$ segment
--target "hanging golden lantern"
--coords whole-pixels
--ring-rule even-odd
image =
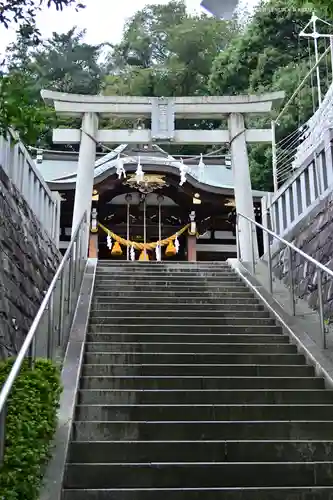
[[[139,261],[147,261],[151,260],[149,258],[148,252],[144,250],[143,249],[139,257]]]
[[[114,256],[121,256],[123,253],[120,245],[119,242],[115,242],[111,251],[111,254]]]
[[[171,240],[168,245],[166,249],[165,255],[168,257],[172,257],[172,256],[176,255],[177,252],[175,247],[173,241]]]

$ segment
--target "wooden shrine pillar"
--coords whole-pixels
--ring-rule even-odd
[[[192,235],[188,234],[187,239],[187,260],[190,262],[195,262],[197,261],[196,242],[196,235]]]
[[[98,233],[90,233],[89,242],[88,258],[98,258]]]

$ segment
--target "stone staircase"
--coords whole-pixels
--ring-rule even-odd
[[[325,389],[323,380],[315,376],[314,372],[254,296],[225,263],[123,263],[99,262],[79,393],[64,481],[63,500],[333,500],[333,393]]]

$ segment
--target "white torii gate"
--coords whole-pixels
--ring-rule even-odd
[[[234,184],[236,210],[254,220],[254,214],[247,148],[247,143],[272,143],[272,129],[245,129],[244,115],[249,114],[256,115],[270,112],[274,103],[279,104],[284,97],[284,92],[277,92],[254,96],[250,95],[209,97],[175,97],[171,98],[111,96],[91,96],[71,94],[42,90],[41,94],[46,103],[53,105],[58,115],[69,117],[79,117],[83,120],[81,129],[54,129],[52,138],[55,143],[71,144],[80,143],[72,231],[75,230],[85,211],[90,213],[94,178],[94,168],[97,143],[111,144],[147,144],[151,143],[166,144],[219,144],[226,143],[230,145]],[[151,129],[99,130],[99,117],[114,116],[136,119],[141,118],[151,119]],[[228,130],[175,130],[175,119],[222,119],[228,117]],[[250,262],[252,257],[251,238],[251,227],[243,218],[240,222],[239,247],[244,262]]]

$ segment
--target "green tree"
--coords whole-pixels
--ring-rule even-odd
[[[5,0],[0,2],[0,24],[6,28],[8,28],[13,24],[17,24],[20,26],[25,28],[25,34],[37,39],[40,34],[36,27],[36,14],[45,7],[54,7],[58,10],[62,10],[66,7],[71,6],[75,6],[76,10],[77,10],[85,7],[79,0]]]
[[[166,5],[153,5],[145,8],[134,15],[129,21],[125,28],[122,40],[119,45],[115,46],[109,57],[108,63],[109,75],[105,80],[105,94],[168,96],[173,96],[202,94],[206,92],[207,84],[214,59],[227,45],[236,30],[233,24],[203,16],[191,16],[187,14],[184,2],[173,0]]]
[[[310,68],[307,41],[299,37],[299,33],[309,21],[310,16],[308,11],[300,10],[292,5],[286,6],[285,0],[272,0],[259,6],[252,19],[244,31],[232,40],[227,49],[216,58],[210,78],[209,85],[210,93],[220,95],[226,94],[257,93],[279,90],[285,91],[287,99],[291,96]],[[281,119],[277,132],[277,141],[281,140],[293,131],[310,117],[313,111],[310,82],[303,89],[297,100],[293,102]],[[272,175],[271,148],[263,145],[255,145],[250,148],[250,165],[253,184],[255,189],[272,190]],[[263,120],[255,119],[252,124],[268,126],[273,115]]]
[[[187,13],[184,2],[173,0],[166,5],[153,5],[145,8],[134,15],[126,25],[120,44],[114,47],[108,59],[108,67],[109,73],[106,77],[104,83],[103,94],[111,95],[165,96],[163,97],[180,96],[203,95],[207,94],[207,85],[214,60],[219,53],[226,48],[236,31],[236,24],[204,16],[192,16]],[[202,151],[202,147],[179,147],[170,148],[170,152],[182,154],[197,154]],[[176,124],[183,128],[198,128],[199,122],[184,121]],[[203,128],[211,128],[217,125],[206,121],[201,121],[199,125]],[[120,122],[112,121],[111,126],[121,126]]]
[[[40,98],[36,96],[37,86],[29,68],[29,52],[32,47],[36,47],[40,42],[40,33],[36,26],[36,14],[44,7],[55,7],[58,11],[69,6],[74,6],[78,9],[85,7],[77,0],[5,0],[0,3],[0,26],[7,28],[17,25],[18,45],[15,50],[11,50],[12,61],[8,64],[11,68],[0,65],[0,134],[6,134],[9,127],[14,127],[21,134],[23,141],[34,142],[36,137],[43,136],[45,131],[50,125],[51,113],[41,106]]]
[[[74,28],[67,33],[60,35],[53,33],[52,37],[37,47],[32,39],[26,36],[24,32],[19,33],[16,42],[9,46],[6,71],[0,79],[0,87],[2,91],[2,99],[1,104],[3,111],[2,117],[3,131],[10,125],[19,131],[23,140],[30,144],[36,144],[38,139],[38,145],[52,146],[52,130],[59,122],[52,109],[46,107],[40,96],[41,89],[46,88],[66,92],[89,94],[94,94],[99,92],[103,74],[103,68],[98,61],[102,46],[93,46],[86,44],[83,40],[84,33]]]
[[[75,27],[68,32],[63,34],[53,33],[52,37],[45,42],[32,53],[32,58],[29,65],[31,71],[35,76],[38,81],[40,88],[47,88],[63,92],[86,94],[95,94],[99,92],[103,75],[103,71],[101,66],[98,61],[103,45],[90,45],[84,42],[85,31],[77,31]]]

